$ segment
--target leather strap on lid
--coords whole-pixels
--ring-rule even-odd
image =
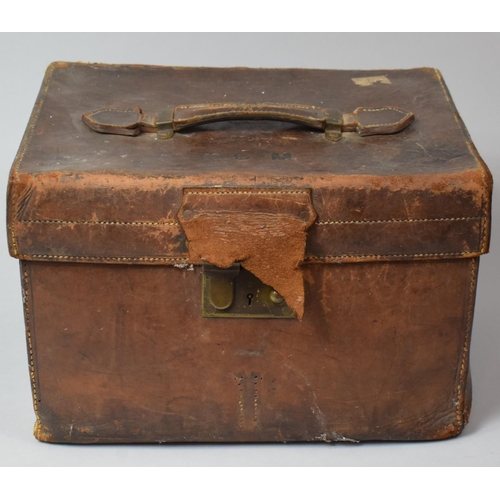
[[[166,139],[172,137],[174,133],[208,123],[232,120],[270,120],[295,123],[311,129],[325,132],[325,138],[334,141],[339,140],[342,132],[356,131],[361,136],[396,133],[406,128],[414,120],[414,115],[410,112],[391,106],[375,108],[363,107],[358,108],[352,113],[343,113],[339,111],[307,105],[265,103],[259,104],[227,103],[195,104],[178,106],[173,109],[166,109],[155,115],[143,113],[140,108],[119,109],[113,108],[99,109],[83,114],[82,119],[91,129],[101,133],[124,135],[137,135],[143,132],[157,132],[160,139]]]

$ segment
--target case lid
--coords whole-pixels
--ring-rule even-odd
[[[237,205],[245,206],[244,193],[277,191],[285,194],[309,192],[316,218],[308,227],[304,263],[473,257],[488,250],[491,176],[474,148],[438,71],[430,68],[382,71],[221,68],[186,68],[68,63],[54,63],[49,67],[12,171],[9,186],[9,241],[11,256],[28,260],[180,265],[200,262],[188,253],[186,234],[178,215],[186,191],[237,192]],[[263,121],[264,113],[277,113],[269,102],[290,104],[291,121]],[[362,132],[387,134],[387,117],[380,114],[384,110],[405,120],[403,130],[387,135],[367,135]],[[225,103],[242,103],[262,113],[238,117]],[[172,110],[178,106],[218,102],[215,111],[184,106],[174,122]],[[191,120],[201,124],[164,139],[154,131],[160,128],[164,136]],[[113,119],[116,108],[132,117],[106,127],[106,119]],[[227,118],[252,118],[252,120],[206,123],[214,113]],[[96,110],[95,123],[84,123],[82,116]],[[269,210],[270,203],[253,205],[253,210]],[[304,120],[316,122],[312,129],[304,127]],[[293,202],[281,204],[293,213]],[[375,123],[371,116],[381,116],[383,123]]]

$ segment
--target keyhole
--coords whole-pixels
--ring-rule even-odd
[[[248,305],[250,306],[252,302],[253,297],[254,297],[252,293],[249,293],[247,296],[248,301]]]

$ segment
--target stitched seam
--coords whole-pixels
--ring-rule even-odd
[[[395,125],[396,125],[404,121],[408,113],[403,111],[396,108],[386,107],[382,108],[359,108],[363,111],[368,112],[374,112],[387,110],[391,111],[395,111],[400,113],[404,115],[401,119],[395,122],[386,123],[382,123],[367,125],[363,125],[363,128],[371,128],[380,126]]]
[[[221,112],[211,112],[210,114],[202,115],[195,115],[191,117],[185,118],[179,118],[174,121],[180,126],[186,122],[191,122],[191,120],[204,120],[210,118],[223,116],[228,117],[228,121],[232,114],[238,114],[237,110],[233,113],[226,111]],[[296,118],[302,121],[306,121],[317,122],[319,117],[311,117],[300,115],[295,115],[287,112],[286,117],[291,118]],[[270,111],[258,111],[259,116],[268,116],[272,117],[276,116],[276,112]]]
[[[23,294],[24,310],[25,314],[26,332],[28,347],[29,363],[30,377],[32,388],[32,393],[35,415],[36,415],[35,434],[41,426],[41,419],[38,410],[38,397],[36,384],[34,355],[31,328],[29,304],[29,299],[30,295],[28,274],[23,264],[22,270],[24,285]]]
[[[273,195],[280,194],[301,195],[308,194],[308,191],[271,191],[273,192],[265,191],[219,191],[221,192],[213,191],[190,191],[186,190],[185,192],[188,194],[203,195],[232,195],[237,194],[260,195]]]
[[[468,307],[466,332],[463,349],[458,383],[457,388],[457,409],[456,407],[457,423],[458,427],[463,427],[463,415],[465,403],[465,389],[466,375],[468,364],[468,355],[469,351],[472,326],[473,308],[473,300],[476,281],[476,274],[477,268],[476,263],[476,259],[472,259],[471,264],[471,268],[469,294],[469,302]]]
[[[144,226],[159,226],[163,225],[172,226],[177,226],[181,225],[177,222],[166,222],[132,221],[128,222],[122,221],[83,221],[61,220],[53,219],[55,220],[39,220],[25,219],[20,221],[21,223],[28,224],[61,224],[74,225],[78,224],[85,225],[121,225]]]
[[[101,260],[120,261],[142,261],[146,262],[165,261],[187,261],[187,257],[120,257],[88,256],[76,256],[60,255],[38,254],[28,254],[20,256],[21,259],[26,258],[54,259],[65,260],[96,260],[103,261]]]
[[[180,261],[187,262],[189,257],[126,257],[122,256],[118,257],[92,256],[75,256],[61,255],[39,254],[25,254],[18,257],[21,259],[43,259],[66,260],[94,260],[101,261],[105,260],[112,261],[134,261],[145,262],[168,261]],[[369,254],[365,255],[353,254],[314,256],[309,255],[304,258],[308,261],[321,261],[327,259],[331,259],[335,260],[349,258],[373,258],[396,257],[411,257],[460,256],[476,257],[478,253],[470,252],[457,252],[455,253],[430,253],[408,254]]]
[[[488,222],[486,218],[483,218],[481,225],[481,234],[480,243],[481,253],[485,253],[487,228]],[[484,200],[483,203],[484,205]]]
[[[254,377],[253,404],[254,416],[253,421],[253,425],[254,429],[257,429],[259,424],[258,417],[259,416],[258,399],[259,392],[258,391],[258,382],[259,378],[257,374]]]
[[[474,220],[479,220],[483,217],[451,217],[449,218],[433,218],[411,219],[397,219],[375,220],[364,220],[360,221],[354,220],[346,220],[320,221],[316,222],[316,225],[325,225],[348,224],[364,224],[387,223],[402,223],[425,222],[455,221]]]
[[[105,109],[100,109],[92,111],[93,112],[86,113],[87,116],[92,116],[99,113],[104,112],[118,112],[122,113],[124,112],[128,113],[135,112],[133,113],[138,113],[138,109],[126,109],[126,110],[115,108],[103,108]]]
[[[306,260],[338,259],[351,258],[370,258],[393,257],[423,257],[446,256],[476,256],[476,253],[466,252],[457,252],[455,253],[430,253],[408,254],[370,254],[364,255],[354,254],[332,255],[323,256],[319,257],[313,256],[306,256]]]
[[[382,111],[386,110],[393,111],[393,110],[406,115],[407,113],[397,108],[393,107],[372,108],[369,108],[363,107],[358,109],[369,112],[375,112]]]
[[[29,219],[23,219],[18,221],[24,224],[57,224],[78,225],[120,225],[143,226],[160,226],[164,225],[171,226],[180,226],[179,222],[163,222],[141,221],[86,221],[50,219],[49,220]],[[402,223],[425,222],[457,221],[474,220],[481,220],[483,217],[458,217],[442,218],[402,219],[368,220],[341,220],[321,221],[314,223],[318,225],[369,224],[384,223]],[[189,194],[198,194],[189,192]]]
[[[240,377],[235,377],[236,382],[237,380],[238,392],[238,406],[239,412],[238,423],[240,430],[243,430],[244,415],[243,394],[244,396],[243,380],[244,376],[238,376]]]
[[[15,235],[14,227],[13,224],[9,224],[9,230],[11,235],[12,247],[14,255],[14,256],[18,256],[19,254],[19,252]]]
[[[190,109],[207,108],[209,109],[223,107],[230,108],[230,109],[234,108],[234,103],[211,103],[213,104],[189,105],[180,105],[175,107],[175,109]],[[285,104],[279,104],[279,107],[287,108],[292,109],[308,109],[319,110],[323,109],[312,105]],[[258,106],[276,106],[276,104],[270,103],[263,103]],[[244,104],[244,106],[253,106],[249,104],[248,105]]]

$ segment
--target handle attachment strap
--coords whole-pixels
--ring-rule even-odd
[[[391,106],[374,108],[370,107],[359,107],[352,113],[341,113],[340,111],[304,105],[263,103],[263,104],[217,103],[209,104],[184,105],[162,110],[156,115],[142,113],[141,109],[136,107],[127,109],[108,108],[95,110],[84,114],[81,119],[93,130],[102,133],[136,136],[143,132],[156,132],[159,139],[169,139],[177,132],[208,123],[231,120],[269,120],[295,123],[316,130],[325,131],[325,138],[331,141],[340,140],[342,132],[356,132],[361,136],[393,134],[405,129],[414,119],[413,113]]]

